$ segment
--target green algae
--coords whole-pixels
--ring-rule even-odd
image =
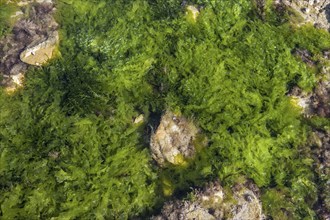
[[[10,32],[13,25],[13,20],[15,19],[11,18],[11,17],[15,11],[16,7],[17,8],[14,3],[7,3],[7,1],[5,0],[0,0],[0,38],[4,36]]]
[[[330,48],[329,34],[307,26],[294,28],[285,23],[278,22],[269,5],[265,22],[253,13],[254,7],[248,0],[228,1],[194,1],[190,3],[203,6],[195,23],[187,20],[185,6],[179,1],[142,1],[78,1],[62,0],[57,3],[57,19],[61,26],[60,57],[44,67],[30,70],[25,81],[25,86],[12,96],[0,90],[0,205],[0,216],[4,219],[24,218],[28,216],[32,219],[125,219],[137,216],[146,216],[156,210],[168,196],[185,195],[192,186],[201,186],[210,180],[220,179],[226,188],[243,175],[253,180],[263,190],[262,201],[266,214],[276,219],[278,214],[298,219],[313,218],[315,214],[312,208],[316,198],[316,182],[312,168],[312,160],[303,151],[311,125],[327,123],[320,120],[305,121],[286,95],[291,86],[297,85],[308,91],[315,86],[316,76],[306,64],[292,55],[291,51],[296,47],[309,49],[316,58],[322,50]],[[152,120],[150,114],[162,112],[169,108],[194,120],[205,136],[196,142],[207,143],[208,147],[203,147],[193,160],[181,167],[157,168],[152,161],[145,138],[148,125],[135,126],[132,122],[133,118],[145,113],[146,120]],[[57,158],[50,155],[55,152],[59,153]]]

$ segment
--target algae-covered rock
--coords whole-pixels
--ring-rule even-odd
[[[311,135],[309,139],[309,143],[313,153],[313,158],[315,162],[314,165],[315,172],[317,173],[319,181],[318,191],[318,201],[316,205],[316,209],[321,220],[322,219],[330,219],[330,131],[321,130],[321,129],[319,130],[315,130]]]
[[[195,153],[195,149],[193,145],[193,141],[198,131],[198,130],[194,124],[183,116],[178,116],[168,110],[161,118],[160,124],[154,134],[151,136],[150,147],[152,154],[152,156],[160,166],[164,166],[167,162],[172,164],[177,165],[184,163],[186,159],[193,157]]]
[[[306,92],[296,86],[292,88],[288,94],[291,98],[291,100],[294,106],[299,106],[301,109],[303,114],[307,117],[317,116],[326,117],[330,117],[330,72],[328,68],[323,68],[322,77],[315,87],[312,92]]]
[[[192,5],[188,5],[186,8],[186,14],[189,20],[194,21],[192,22],[196,22],[198,16],[200,12],[199,12],[198,8]]]
[[[319,75],[320,75],[319,80],[312,92],[307,92],[296,86],[291,89],[288,94],[291,98],[292,103],[296,106],[299,106],[302,110],[303,114],[308,117],[315,116],[315,115],[323,117],[330,117],[330,79],[329,56],[330,52],[327,50],[323,51],[323,53],[317,61],[318,62],[312,61],[312,56],[310,52],[305,49],[297,48],[293,50],[293,55],[297,56],[306,64],[315,68],[317,62],[322,66]]]
[[[168,219],[173,220],[180,219],[184,220],[189,219],[197,219],[201,220],[208,219],[221,219],[244,220],[260,220],[263,218],[261,202],[260,202],[258,194],[258,188],[251,182],[248,181],[243,184],[237,184],[230,190],[226,190],[217,182],[211,182],[202,190],[195,190],[192,200],[185,200],[181,201],[177,200],[166,203],[162,209],[161,214],[151,219],[158,220]]]
[[[208,212],[208,210],[200,206],[199,204],[186,201],[173,201],[175,202],[170,202],[164,205],[163,209],[162,210],[161,215],[150,218],[153,220],[184,220],[188,219],[213,220],[216,218]]]

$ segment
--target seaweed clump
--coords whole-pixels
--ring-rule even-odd
[[[85,219],[126,219],[140,216],[145,217],[157,211],[164,201],[172,197],[185,197],[191,187],[200,187],[206,182],[220,179],[223,187],[230,186],[242,175],[253,180],[260,190],[264,213],[271,219],[293,219],[313,218],[317,215],[313,208],[317,201],[317,180],[313,168],[313,160],[306,145],[310,125],[286,95],[295,85],[306,91],[312,91],[317,81],[317,68],[312,68],[291,53],[296,48],[303,48],[311,52],[310,59],[315,60],[325,50],[330,48],[329,33],[310,26],[293,27],[277,18],[270,4],[263,19],[254,13],[255,7],[249,0],[223,1],[204,0],[192,1],[190,5],[199,5],[199,13],[193,23],[186,13],[187,8],[179,1],[114,0],[110,3],[106,1],[59,0],[57,4],[57,21],[60,25],[60,57],[43,67],[30,68],[23,88],[10,96],[0,89],[0,195],[0,217],[6,219],[22,218]],[[207,145],[186,166],[159,168],[153,164],[145,136],[152,115],[169,109],[179,111],[194,122],[204,136],[194,138],[194,146]],[[134,124],[132,120],[143,114],[146,122]]]

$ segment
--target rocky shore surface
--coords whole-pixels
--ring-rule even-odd
[[[237,184],[232,188],[230,192],[225,192],[218,182],[209,183],[203,190],[195,190],[192,200],[176,200],[167,202],[163,207],[160,214],[151,219],[158,220],[195,219],[265,219],[262,213],[261,203],[258,196],[258,189],[253,183]],[[180,119],[172,113],[167,112],[161,119],[160,125],[151,139],[151,150],[153,157],[161,167],[167,162],[174,164],[178,164],[177,155],[183,155],[179,158],[191,158],[194,153],[194,149],[190,142],[195,136],[197,132],[196,128],[188,125],[186,118]],[[319,61],[322,67],[320,71],[319,81],[313,91],[308,93],[303,91],[297,86],[292,89],[288,95],[292,97],[296,105],[300,106],[303,114],[306,118],[317,117],[330,118],[330,70],[329,66],[330,58],[330,51],[324,51]],[[315,129],[310,140],[310,146],[314,163],[315,172],[322,184],[319,187],[319,197],[315,209],[320,219],[330,220],[330,178],[330,130],[319,130]],[[330,31],[330,0],[310,0],[306,1],[292,0],[275,0],[273,6],[284,8],[286,10],[295,11],[301,19],[297,25],[312,24],[315,28],[324,29]],[[316,67],[316,63],[312,60],[312,53],[303,48],[296,48],[292,51],[292,55],[299,58],[308,65],[312,67]],[[263,7],[265,6],[265,1],[260,1],[256,1],[258,7]],[[194,129],[187,129],[184,127],[189,127]],[[262,15],[262,8],[259,11]]]
[[[0,86],[4,86],[9,93],[16,90],[23,82],[25,73],[29,66],[41,66],[52,58],[59,42],[59,25],[55,20],[53,15],[56,9],[53,0],[39,0],[31,1],[25,0],[17,3],[19,10],[12,15],[13,19],[17,20],[12,29],[12,33],[0,39],[0,71],[1,79]],[[199,219],[264,219],[260,200],[258,187],[251,181],[236,184],[229,190],[225,190],[217,180],[209,183],[202,189],[194,189],[190,200],[171,200],[163,206],[159,215],[153,217],[154,220]],[[200,131],[190,120],[183,116],[167,111],[162,117],[158,126],[150,138],[150,151],[153,158],[161,169],[168,165],[183,165],[189,160],[194,158],[196,150],[193,142]],[[324,64],[320,71],[317,85],[312,92],[306,92],[295,85],[288,94],[302,110],[302,114],[307,118],[317,117],[330,118],[330,50],[322,52],[318,64]],[[328,125],[328,129],[313,129],[309,144],[314,162],[315,173],[320,181],[318,202],[314,208],[318,213],[320,219],[330,220],[330,131]],[[274,6],[293,11],[300,17],[295,25],[312,24],[315,28],[324,29],[330,31],[330,0],[274,0]],[[309,66],[316,67],[316,63],[312,59],[312,53],[304,48],[295,48],[291,54],[299,58]],[[194,21],[198,18],[199,10],[189,5],[187,14]],[[134,123],[140,123],[144,120],[143,116],[135,118]],[[264,7],[266,1],[256,0],[258,6]],[[56,159],[58,155],[49,155]]]
[[[311,58],[312,54],[307,50],[303,48],[298,48],[293,51],[293,55],[300,57],[300,59],[308,65],[315,68],[317,64],[321,64],[321,68],[319,72],[319,78],[316,86],[312,92],[308,92],[302,91],[299,87],[295,87],[290,91],[289,95],[295,99],[296,104],[300,106],[305,117],[310,118],[315,117],[330,118],[330,69],[329,65],[330,61],[330,50],[324,50],[316,64]],[[318,193],[318,201],[315,207],[319,218],[325,220],[330,220],[330,145],[330,126],[324,129],[314,129],[310,138],[310,146],[314,163],[314,167],[317,178],[319,180]],[[279,4],[284,4],[292,9],[302,17],[300,21],[299,25],[308,24],[312,24],[316,28],[324,29],[330,31],[330,0],[312,0],[306,1],[285,0],[281,1],[275,1]]]
[[[21,1],[17,3],[18,10],[12,16],[12,18],[17,20],[12,30],[12,33],[0,40],[0,72],[3,76],[3,80],[0,83],[7,88],[7,91],[12,91],[21,85],[26,71],[29,65],[33,65],[40,66],[49,60],[52,56],[59,39],[58,28],[59,26],[53,17],[55,9],[54,3],[50,0],[39,0],[37,1]]]
[[[210,182],[201,190],[196,189],[193,193],[191,200],[178,200],[170,201],[164,205],[160,215],[150,218],[153,220],[186,220],[188,219],[205,220],[226,219],[237,220],[249,219],[260,220],[264,218],[262,211],[262,206],[259,197],[259,190],[257,186],[249,180],[244,183],[236,183],[230,190],[226,190],[221,186],[219,182]]]
[[[299,20],[299,25],[302,25],[310,23],[316,27],[317,28],[325,29],[330,31],[330,0],[275,0],[275,4],[281,4],[286,6],[290,8],[302,18],[300,19]]]

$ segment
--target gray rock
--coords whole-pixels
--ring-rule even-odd
[[[16,75],[17,75],[26,71],[27,67],[28,66],[23,63],[19,63],[17,64],[16,64],[11,68],[10,73],[11,76]]]
[[[193,219],[197,220],[212,219],[221,219],[244,220],[259,220],[263,219],[262,208],[259,198],[258,189],[253,183],[247,181],[245,184],[236,184],[229,193],[225,191],[217,181],[209,184],[202,190],[195,190],[192,200],[171,201],[165,204],[160,215],[150,218],[154,220],[186,220]]]
[[[202,207],[197,203],[190,202],[186,201],[173,201],[175,202],[170,202],[164,205],[161,215],[154,217],[150,218],[153,220],[183,220],[194,219],[199,220],[197,219],[204,220],[213,220],[216,218],[210,214],[207,209],[206,209]]]
[[[164,166],[167,162],[176,165],[184,164],[186,159],[191,158],[195,155],[195,149],[192,143],[198,131],[198,130],[191,121],[182,116],[178,116],[169,111],[167,111],[161,118],[160,124],[155,132],[151,137],[150,146],[152,156],[160,166]]]
[[[276,6],[277,5],[282,4],[296,11],[302,18],[302,22],[297,25],[302,25],[308,23],[312,23],[315,27],[330,30],[330,0],[316,0],[318,1],[312,0],[307,1],[305,0],[279,0],[275,1]]]

